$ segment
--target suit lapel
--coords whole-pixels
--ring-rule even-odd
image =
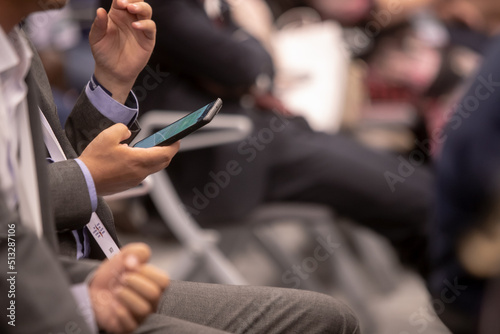
[[[36,94],[34,101],[38,101],[35,105],[36,113],[38,120],[38,130],[41,136],[39,108],[45,116],[55,135],[65,154],[68,159],[74,159],[79,157],[68,139],[64,130],[63,130],[56,112],[57,108],[52,98],[50,85],[42,64],[37,52],[34,49],[34,54],[32,64],[28,78],[30,78],[30,82],[28,82],[29,91]],[[103,198],[98,198],[98,208],[96,212],[115,242],[120,245],[117,236],[112,215]],[[95,258],[105,258],[104,254],[92,236],[91,239],[91,255]],[[47,158],[43,137],[37,142],[43,147],[34,146],[37,151],[44,154],[43,159]],[[45,191],[49,190],[47,178],[45,178],[46,186]],[[52,212],[50,212],[51,219],[53,220]],[[44,196],[46,201],[48,196]],[[32,109],[30,106],[30,114]]]
[[[56,237],[53,216],[48,194],[49,190],[48,175],[46,168],[46,163],[45,148],[43,144],[43,139],[39,114],[39,110],[37,102],[37,96],[36,85],[33,84],[33,78],[31,70],[26,79],[28,87],[28,107],[33,144],[37,176],[39,195],[43,226],[44,237],[58,254],[58,245]]]
[[[52,92],[42,64],[38,55],[35,50],[31,68],[32,76],[37,92],[38,104],[40,108],[47,120],[55,135],[65,154],[68,159],[74,159],[78,157],[71,144],[65,134],[64,130],[63,130],[56,112],[53,112],[57,109],[52,97]]]

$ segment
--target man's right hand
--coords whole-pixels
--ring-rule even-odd
[[[91,280],[89,286],[89,291],[94,312],[99,329],[112,333],[128,333],[133,331],[145,320],[147,316],[156,311],[157,305],[163,292],[169,284],[169,280],[165,273],[153,266],[147,264],[151,253],[149,247],[141,242],[124,246],[120,253],[102,263]]]
[[[99,196],[109,195],[123,191],[133,187],[137,185],[149,175],[159,171],[167,167],[179,148],[179,142],[175,143],[169,146],[161,147],[154,147],[146,149],[142,148],[134,148],[124,144],[119,144],[124,140],[130,137],[130,132],[126,126],[122,124],[116,124],[102,132],[88,145],[79,158],[86,165],[90,172],[94,181],[96,187],[96,191]]]

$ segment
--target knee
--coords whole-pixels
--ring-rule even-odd
[[[300,305],[300,314],[298,318],[301,319],[301,326],[308,328],[307,332],[310,333],[349,334],[356,334],[360,332],[358,319],[354,312],[343,302],[330,296],[323,294],[307,291],[294,290],[296,291],[297,304]]]
[[[357,317],[353,310],[343,302],[330,296],[318,294],[321,296],[316,297],[317,301],[315,304],[311,304],[311,308],[314,308],[309,312],[314,312],[317,316],[319,321],[324,323],[324,332],[327,333],[350,334],[359,333],[359,322]]]

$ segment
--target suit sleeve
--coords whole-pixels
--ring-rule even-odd
[[[219,85],[227,87],[249,87],[253,85],[260,74],[273,75],[273,64],[270,56],[257,40],[231,22],[229,16],[225,17],[225,28],[214,28],[214,25],[206,15],[202,7],[193,1],[179,0],[149,0],[153,10],[153,19],[158,27],[156,49],[153,63],[169,62],[169,68],[173,68],[194,77],[208,79]]]
[[[53,209],[53,214],[56,224],[58,230],[65,230],[72,229],[76,226],[82,227],[89,221],[92,211],[91,200],[87,189],[87,185],[82,171],[74,160],[77,156],[69,143],[61,126],[58,118],[55,104],[52,98],[51,89],[47,77],[40,59],[35,49],[29,76],[30,80],[29,90],[37,92],[38,106],[43,113],[54,132],[66,155],[71,160],[48,164],[48,178],[50,186],[50,199]],[[39,150],[45,151],[43,145]]]
[[[74,159],[79,156],[73,148],[79,146],[79,154],[90,141],[101,131],[115,123],[102,116],[99,112],[86,97],[84,91],[80,97],[73,111],[71,120],[68,124],[68,129],[65,133],[59,122],[55,105],[52,98],[51,89],[40,59],[34,49],[34,56],[29,76],[31,79],[29,89],[38,92],[38,106],[45,116],[69,160],[48,164],[48,175],[51,204],[53,208],[53,214],[56,225],[58,231],[64,231],[82,227],[89,222],[92,212],[91,200],[84,174]],[[112,222],[111,214],[104,201],[99,199],[97,209],[100,215],[105,215],[109,222]]]
[[[73,109],[66,122],[65,127],[66,135],[77,154],[80,155],[90,142],[102,131],[115,124],[114,122],[107,118],[95,108],[86,95],[85,91],[83,91]],[[128,141],[129,142],[137,135],[140,130],[139,124],[136,120],[129,128],[132,134]]]
[[[0,278],[2,282],[0,296],[3,316],[0,325],[0,333],[65,333],[69,331],[87,333],[91,332],[82,316],[77,311],[77,305],[70,290],[70,279],[57,258],[44,240],[40,240],[34,233],[22,226],[17,215],[6,208],[5,202],[0,192]],[[76,260],[64,260],[71,263],[70,267],[79,266],[78,270],[71,268],[74,281],[82,278],[84,272],[90,273],[95,267],[86,266],[78,264]],[[15,255],[15,262],[8,263],[8,258]],[[15,327],[8,324],[11,319],[15,319]],[[7,316],[15,313],[15,318]],[[8,274],[13,271],[17,274]],[[9,240],[9,234],[13,235]],[[11,310],[15,307],[15,311]]]
[[[55,209],[54,216],[58,231],[74,230],[86,225],[90,220],[92,212],[92,206],[84,175],[75,160],[68,160],[49,164],[48,169],[50,184],[50,191],[51,199]]]

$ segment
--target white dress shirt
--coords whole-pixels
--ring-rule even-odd
[[[0,80],[0,189],[5,195],[8,205],[11,210],[19,212],[22,223],[32,229],[41,238],[43,230],[37,178],[27,100],[28,87],[25,82],[31,63],[33,54],[22,31],[17,26],[7,35],[0,26]],[[86,283],[72,286],[72,292],[82,314],[93,331],[97,333],[97,328]]]
[[[0,190],[5,193],[9,208],[14,210],[18,208],[23,224],[30,227],[40,238],[42,234],[42,222],[37,179],[27,102],[27,87],[25,79],[30,67],[33,54],[22,32],[17,26],[8,35],[0,28],[0,83]]]

